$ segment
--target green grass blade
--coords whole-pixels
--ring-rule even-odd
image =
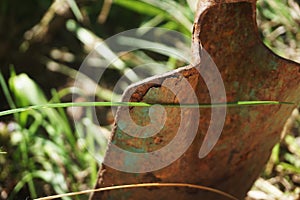
[[[82,22],[83,21],[83,17],[77,4],[75,0],[67,0],[67,1],[69,5],[77,20]]]
[[[100,86],[94,81],[82,72],[78,71],[67,66],[53,61],[48,61],[52,63],[52,64],[48,66],[48,69],[52,71],[61,73],[74,79],[79,81],[83,85],[90,85],[94,88],[95,86],[96,90],[96,94],[95,95],[101,99],[105,100],[106,101],[111,101],[112,97],[119,98],[120,98],[120,96],[116,94],[115,94],[111,91]],[[76,93],[81,94],[81,89],[79,88],[73,87],[71,92],[72,94]]]
[[[120,107],[118,106],[127,107],[150,107],[156,104],[151,104],[143,102],[68,102],[66,103],[55,103],[39,105],[30,106],[21,108],[12,109],[4,111],[0,111],[0,117],[6,115],[23,112],[33,110],[37,110],[51,108],[74,107],[89,107],[93,106],[112,107]],[[250,106],[273,105],[292,105],[296,106],[296,104],[292,102],[267,101],[239,101],[237,102],[218,103],[208,104],[158,104],[167,107],[171,107],[194,108],[201,108],[222,107],[229,107]]]
[[[140,26],[140,28],[147,27],[156,27],[161,23],[163,22],[164,18],[165,17],[161,14],[159,14],[157,15],[151,19]],[[144,34],[144,33],[145,32],[141,33]]]
[[[170,47],[166,45],[160,43],[148,41],[141,39],[134,38],[130,37],[121,37],[120,39],[120,43],[123,45],[133,46],[137,48],[143,48],[147,47],[147,50],[149,50],[166,56],[175,58],[178,60],[185,62],[191,60],[189,53],[186,52],[188,52],[188,48],[186,49],[182,49],[174,47]]]
[[[1,71],[0,72],[0,84],[4,93],[5,96],[10,107],[11,108],[16,108],[15,104],[12,98],[7,85]]]
[[[72,20],[68,20],[66,23],[66,26],[69,31],[75,33],[78,39],[84,44],[90,48],[95,50],[100,55],[110,63],[116,69],[122,72],[127,68],[126,63],[125,63],[104,43],[103,39],[99,37],[89,30],[79,25],[76,21]],[[114,60],[113,64],[110,60]],[[101,45],[101,46],[98,45],[102,44]]]
[[[169,15],[171,20],[174,20],[181,24],[188,32],[192,32],[192,27],[193,16],[191,11],[189,12],[182,6],[178,3],[174,1],[166,0],[167,1],[155,0],[140,0],[151,5],[159,8],[165,12],[167,12]]]
[[[125,77],[127,77],[130,81],[135,82],[139,80],[139,78],[135,72],[131,71],[130,75],[125,73],[127,69],[127,71],[129,70],[125,62],[116,55],[104,41],[100,38],[89,30],[82,27],[77,23],[73,20],[69,20],[66,22],[66,26],[69,31],[74,32],[79,40],[84,44],[91,49],[93,49],[107,61],[108,61],[113,68],[123,73]]]
[[[121,6],[136,12],[142,14],[153,16],[155,16],[161,14],[162,14],[162,10],[155,6],[153,6],[143,2],[134,0],[114,0],[113,3]]]
[[[291,173],[298,174],[300,174],[300,168],[298,168],[295,166],[294,165],[283,162],[281,163],[279,163],[277,167],[283,170],[287,171]]]
[[[193,15],[191,10],[185,8],[185,7],[174,1],[166,0],[167,1],[155,0],[138,0],[140,1],[134,0],[114,0],[114,4],[116,4],[144,15],[155,16],[159,15],[164,16],[165,20],[178,22],[185,30],[185,32],[190,33],[191,33],[192,29],[192,27]]]

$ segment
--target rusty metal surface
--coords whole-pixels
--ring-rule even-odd
[[[143,173],[129,173],[118,171],[106,166],[102,167],[96,187],[135,183],[156,182],[177,182],[198,184],[220,189],[239,198],[243,198],[263,168],[270,154],[272,147],[280,138],[280,133],[293,107],[285,105],[268,105],[270,106],[228,107],[224,128],[222,134],[213,150],[203,159],[198,159],[198,153],[210,122],[211,109],[200,109],[200,125],[195,139],[184,155],[167,167],[153,172]],[[299,64],[280,58],[274,54],[263,45],[258,36],[255,18],[255,1],[219,1],[208,0],[200,2],[194,26],[194,41],[193,48],[202,45],[212,57],[222,76],[226,89],[227,101],[231,102],[246,100],[270,100],[299,102],[300,81]],[[176,92],[184,92],[184,87],[180,86],[182,82],[181,76],[185,77],[195,91],[199,102],[209,103],[210,100],[205,83],[195,69],[189,66],[158,78],[154,77],[146,82],[142,82],[130,88],[124,95],[124,99],[128,98],[132,101],[139,101],[165,103],[177,103],[176,95],[161,86],[166,83],[178,85]],[[112,143],[124,149],[146,152],[156,150],[168,144],[176,134],[182,110],[178,108],[167,108],[167,116],[165,126],[157,135],[143,139],[134,138],[124,134],[117,126],[113,132]],[[226,199],[211,193],[185,188],[142,188],[92,194],[91,199]],[[149,124],[148,110],[144,108],[130,108],[130,115],[137,124],[144,125]],[[116,124],[125,119],[122,114],[123,110],[119,108]],[[124,164],[126,158],[120,157],[119,162]],[[183,131],[190,130],[191,122]],[[187,109],[186,115],[191,115]]]

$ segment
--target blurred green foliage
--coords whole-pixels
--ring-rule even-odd
[[[152,26],[176,30],[191,38],[194,5],[193,1],[177,0],[84,0],[80,1],[70,0],[53,1],[47,0],[30,0],[26,1],[8,0],[1,0],[0,5],[0,65],[2,73],[0,79],[2,89],[0,95],[1,110],[50,102],[70,101],[70,95],[76,93],[79,102],[89,99],[86,89],[92,84],[96,84],[86,78],[82,88],[71,88],[73,81],[77,74],[77,69],[96,43],[122,31],[134,28]],[[13,117],[0,119],[0,150],[7,153],[0,153],[0,199],[13,198],[25,199],[28,195],[32,197],[63,193],[91,188],[96,180],[97,165],[95,160],[83,146],[93,144],[84,142],[78,137],[84,132],[76,134],[64,109],[46,109],[41,111],[34,110],[14,115]],[[299,1],[291,0],[259,0],[257,4],[257,21],[263,42],[271,49],[279,55],[300,62],[300,16]],[[269,163],[262,177],[254,186],[254,190],[268,195],[269,183],[276,187],[271,189],[286,198],[299,192],[300,179],[298,174],[300,169],[299,138],[299,118],[297,123],[293,125],[293,134],[288,135],[283,142],[275,147]],[[124,73],[128,69],[134,66],[154,61],[166,67],[165,71],[150,70],[147,75],[157,74],[184,65],[184,61],[157,52],[137,51],[125,56],[120,56],[120,66],[108,69],[104,79],[97,88],[96,96],[98,100],[111,100],[113,86]],[[79,124],[83,130],[87,127],[92,127],[86,131],[92,132],[98,129],[89,115],[90,111],[87,109],[83,111],[86,115]],[[110,114],[107,110],[100,108],[98,112],[108,126],[112,121]],[[11,64],[15,66],[16,72],[8,70]],[[58,92],[50,88],[59,88]],[[91,37],[93,42],[88,42]],[[91,141],[95,138],[87,138]]]
[[[14,121],[7,124],[1,123],[1,145],[5,147],[7,154],[1,156],[1,171],[0,176],[1,180],[10,180],[14,186],[8,197],[9,199],[24,198],[29,195],[33,198],[52,193],[64,193],[68,191],[77,191],[83,188],[91,187],[95,180],[97,172],[96,162],[83,146],[78,143],[76,135],[71,128],[64,109],[49,109],[31,110],[14,115]],[[47,103],[48,101],[41,89],[36,83],[25,74],[16,75],[12,73],[7,85],[0,73],[1,85],[12,108],[15,107],[25,107],[29,105],[42,105]],[[59,101],[58,95],[54,89],[52,102]],[[29,194],[24,190],[28,185]],[[48,185],[48,189],[40,186],[42,185]],[[6,138],[6,143],[2,142],[2,138]],[[8,184],[1,182],[2,187]],[[18,193],[23,195],[16,196]]]
[[[290,0],[277,0],[269,1],[263,0],[265,1],[258,1],[257,5],[258,11],[258,25],[261,31],[264,43],[276,53],[281,56],[300,62],[300,9],[299,5],[296,1]]]

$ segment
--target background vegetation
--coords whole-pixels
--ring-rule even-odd
[[[95,46],[98,42],[115,34],[132,28],[153,26],[166,28],[180,32],[191,38],[192,22],[195,5],[193,0],[82,0],[78,1],[70,0],[30,0],[26,1],[8,0],[1,0],[0,5],[0,65],[1,69],[0,84],[2,89],[0,93],[0,110],[4,110],[31,105],[43,104],[49,102],[62,102],[71,101],[71,95],[76,94],[76,101],[88,101],[91,95],[86,88],[95,83],[87,80],[81,87],[74,88],[73,83],[79,67],[87,55]],[[49,109],[33,110],[0,118],[0,199],[24,199],[29,196],[36,197],[82,190],[92,188],[97,176],[97,164],[93,157],[86,151],[85,145],[91,145],[94,139],[92,135],[100,130],[108,135],[113,120],[109,109],[100,107],[96,109],[103,127],[97,126],[94,122],[89,108],[78,108],[84,117],[82,117],[76,134],[69,116],[73,111],[69,109]],[[266,168],[249,193],[248,199],[297,199],[300,192],[300,118],[296,110],[292,118],[296,120],[291,125],[288,134],[282,142],[274,147],[273,153]],[[257,5],[258,15],[257,19],[262,39],[266,45],[279,55],[300,62],[300,14],[299,1],[293,0],[259,0]],[[122,67],[115,66],[106,70],[104,78],[98,85],[97,101],[109,101],[115,84],[128,68],[154,61],[163,65],[165,69],[147,71],[147,76],[164,72],[185,65],[184,61],[154,52],[144,51],[135,51],[125,56],[121,56]],[[79,137],[87,131],[91,136],[83,140]],[[124,87],[129,84],[131,80],[126,80]],[[79,195],[77,199],[87,198]],[[145,77],[140,74],[140,80]],[[105,63],[105,57],[101,62]]]

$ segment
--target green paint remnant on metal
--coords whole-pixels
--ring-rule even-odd
[[[257,111],[253,110],[251,113],[250,117],[250,121],[253,122],[255,122],[257,118],[257,116],[258,118],[261,113]],[[246,128],[250,129],[252,127],[247,126]]]
[[[217,145],[215,149],[219,151],[224,150],[228,148],[228,145],[224,143],[224,144]]]
[[[249,109],[245,107],[246,108],[241,108],[239,109],[239,113],[240,117],[244,118],[242,119],[247,119],[249,115]]]
[[[233,83],[234,88],[238,89],[239,87],[239,82],[235,81]]]
[[[271,59],[270,62],[271,71],[272,70],[277,70],[278,68],[278,64],[275,60]]]
[[[249,96],[250,98],[249,99],[253,100],[257,100],[256,93],[255,89],[251,89]]]
[[[123,130],[127,127],[128,123],[128,121],[120,120],[119,119],[117,126],[118,124],[118,128],[122,130]]]

